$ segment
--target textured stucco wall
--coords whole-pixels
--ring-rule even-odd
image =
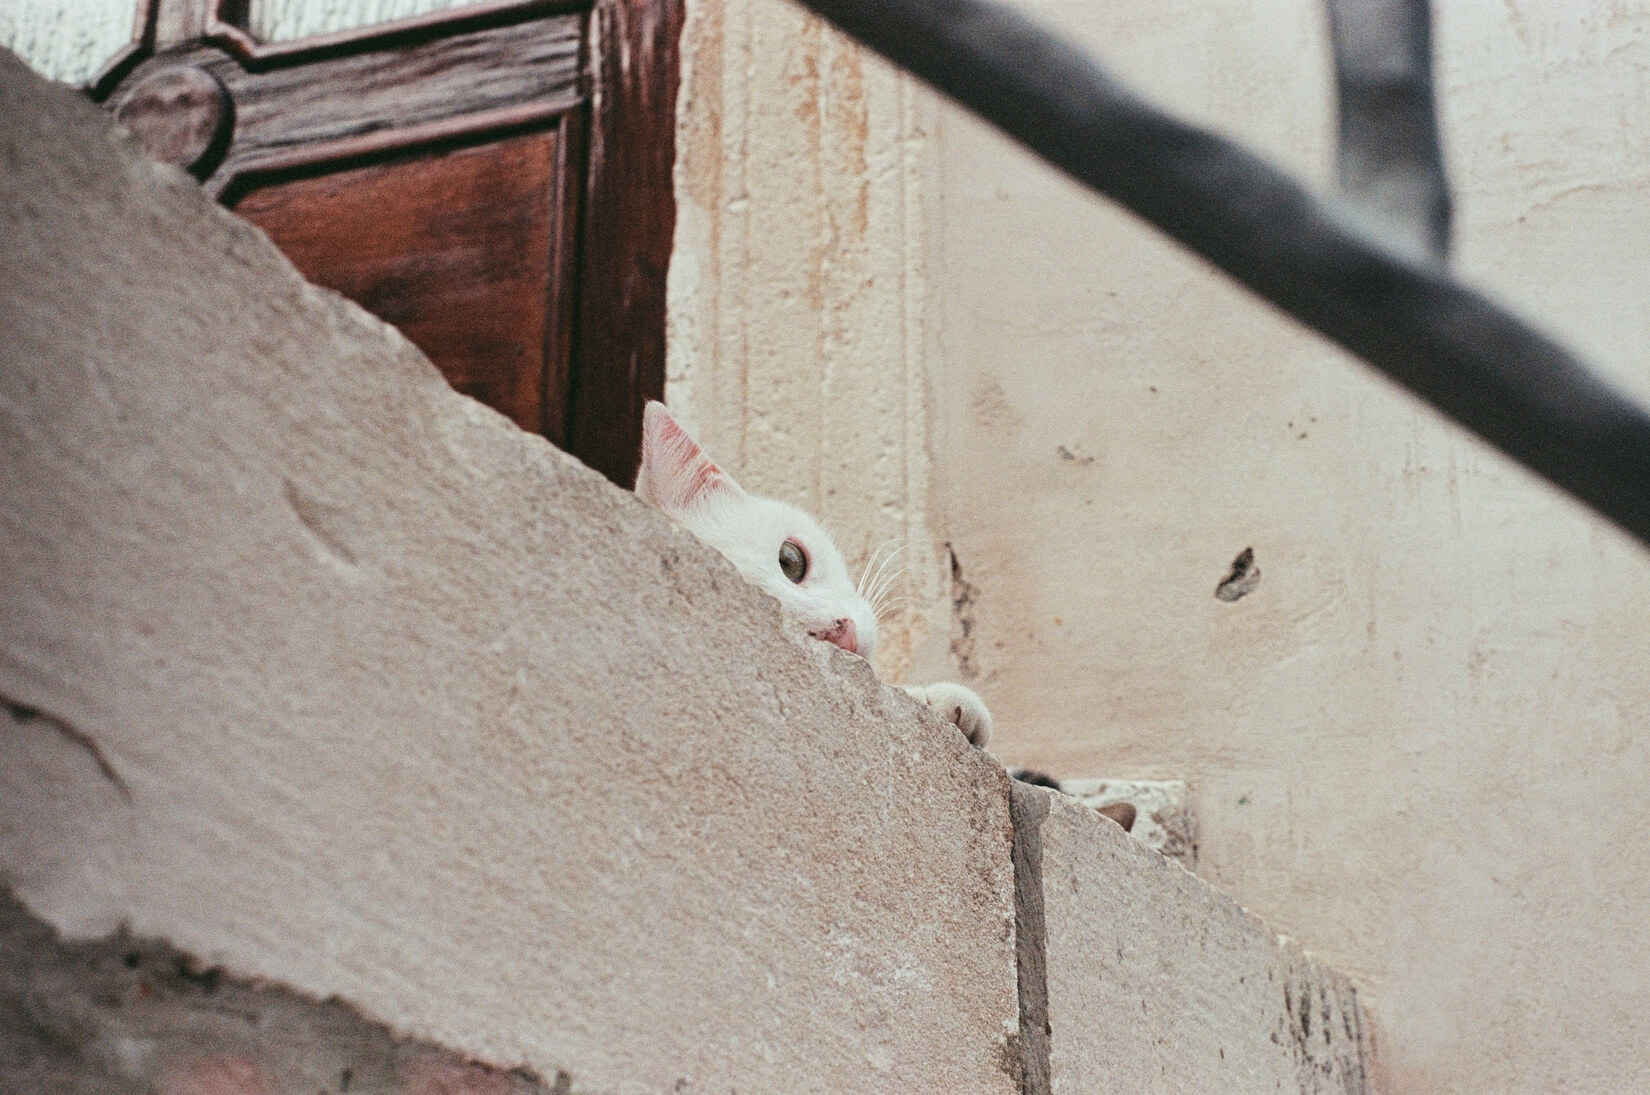
[[[1624,1092],[1650,1089],[1650,1038],[1650,952],[1639,945],[1650,906],[1650,803],[1640,790],[1650,764],[1650,644],[1641,641],[1650,585],[1647,554],[1146,230],[948,107],[928,116],[918,94],[921,203],[906,202],[900,232],[923,241],[922,286],[879,281],[889,301],[919,296],[929,489],[908,503],[957,554],[957,582],[931,569],[914,592],[956,612],[924,617],[933,668],[949,656],[994,707],[1000,755],[1066,775],[1189,778],[1196,786],[1202,871],[1365,985],[1394,1092]],[[1638,390],[1649,392],[1650,3],[1508,2],[1435,5],[1445,140],[1459,203],[1457,265]],[[1333,108],[1322,6],[1312,0],[1235,4],[1026,0],[1027,9],[1073,33],[1140,89],[1184,114],[1235,133],[1320,185],[1331,178]],[[807,224],[841,202],[794,156],[757,153],[794,135],[760,55],[722,82],[735,91],[685,100],[684,134],[720,124],[721,165],[741,164],[736,179],[684,160],[684,200],[742,210],[783,226]],[[677,341],[671,398],[738,384],[737,439],[748,423],[789,421],[817,405],[743,362],[780,356],[775,332],[816,327],[827,308],[786,297],[786,310],[739,289],[720,313],[730,350]],[[802,433],[738,453],[781,487],[832,450],[832,433]],[[789,9],[752,0],[702,8],[699,26],[782,26]],[[1212,591],[1243,548],[1254,547],[1262,579],[1241,601],[1217,602]],[[728,297],[731,275],[696,269],[694,305]],[[833,400],[831,419],[885,420],[884,408]],[[689,265],[716,251],[684,232],[676,260]],[[764,236],[755,269],[788,253],[780,234]],[[830,369],[876,368],[838,356]]]

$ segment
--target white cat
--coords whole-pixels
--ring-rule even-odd
[[[728,558],[746,579],[778,599],[784,611],[803,624],[811,635],[869,660],[877,640],[877,620],[868,602],[852,580],[839,549],[814,519],[793,505],[747,493],[713,462],[659,402],[649,402],[645,408],[642,459],[634,491]],[[980,697],[964,685],[947,682],[923,686],[899,686],[959,727],[973,745],[984,746],[991,736],[991,716]]]

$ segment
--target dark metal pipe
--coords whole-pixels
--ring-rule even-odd
[[[1417,254],[1444,259],[1449,247],[1451,204],[1433,98],[1430,7],[1428,0],[1326,0],[1335,65],[1338,106],[1337,172],[1340,190],[1349,203],[1379,219]]]
[[[1413,259],[1369,234],[1377,225],[1341,204],[1321,201],[1283,172],[1232,141],[1173,118],[1128,92],[1077,49],[1007,8],[977,0],[799,0],[807,7],[964,105],[1078,180],[1121,203],[1280,308],[1342,345],[1514,458],[1579,498],[1645,543],[1650,543],[1650,415],[1552,340],[1424,259]]]

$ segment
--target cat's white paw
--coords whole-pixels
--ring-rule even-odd
[[[943,717],[957,726],[974,746],[982,747],[991,739],[992,717],[983,701],[972,689],[954,682],[941,682],[924,686],[903,685],[899,686],[911,696],[933,708]]]

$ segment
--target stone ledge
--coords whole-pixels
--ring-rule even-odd
[[[1075,779],[1060,780],[1060,790],[1093,809],[1125,802],[1135,807],[1136,815],[1129,833],[1147,846],[1179,862],[1189,870],[1196,870],[1197,845],[1195,816],[1190,786],[1183,780]]]
[[[1042,922],[1041,963],[1045,969],[1050,1092],[1111,1091],[1149,1093],[1289,1091],[1319,1095],[1366,1095],[1368,1050],[1365,1022],[1352,987],[1193,874],[1124,833],[1119,827],[1068,796],[1018,784],[1013,790],[1017,852],[1032,847],[1040,867],[1038,893],[1020,892],[1021,908],[1034,899]]]
[[[1012,1091],[1008,1051],[1016,1025],[1007,779],[994,763],[855,659],[806,638],[722,560],[649,507],[449,387],[403,337],[333,294],[306,284],[261,234],[215,205],[183,174],[144,161],[89,103],[0,53],[0,313],[0,691],[7,748],[0,756],[0,874],[30,908],[72,939],[103,936],[124,925],[239,976],[281,983],[317,1001],[337,995],[389,1029],[503,1067],[570,1076],[573,1091]]]

